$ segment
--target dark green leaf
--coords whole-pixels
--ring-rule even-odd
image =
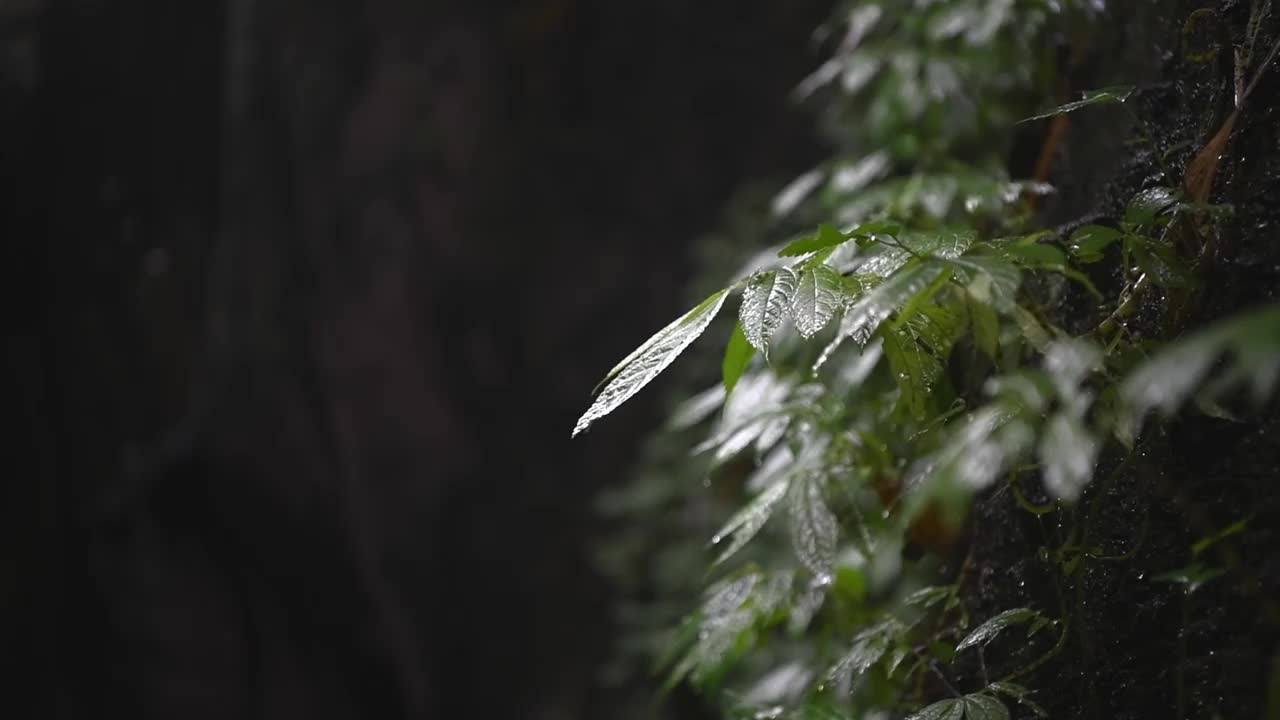
[[[1155,218],[1159,214],[1177,202],[1179,196],[1177,192],[1169,188],[1163,187],[1153,187],[1139,192],[1131,201],[1125,212],[1125,221],[1133,225],[1149,225]]]
[[[1129,236],[1131,253],[1136,263],[1151,279],[1157,285],[1168,288],[1177,288],[1186,287],[1192,283],[1193,275],[1190,266],[1177,253],[1175,249],[1157,239],[1138,236]]]
[[[962,699],[954,698],[934,703],[909,716],[906,720],[962,720],[965,707]]]
[[[718,313],[730,289],[724,289],[712,295],[686,314],[658,332],[614,368],[606,379],[606,384],[593,403],[577,422],[571,434],[575,436],[589,427],[592,422],[610,413],[644,387],[674,361],[684,349],[703,333]]]
[[[976,645],[985,645],[1003,630],[1013,625],[1029,621],[1038,615],[1036,611],[1026,608],[1018,608],[1005,611],[987,620],[972,631],[957,645],[956,650],[958,652]]]
[[[899,405],[908,416],[921,421],[927,417],[934,385],[942,375],[943,369],[941,361],[926,349],[921,347],[906,328],[895,328],[883,334],[884,352],[900,392]]]
[[[963,698],[965,708],[964,712],[965,720],[1009,720],[1010,715],[1006,706],[998,699],[989,695],[979,694],[970,694]]]
[[[821,224],[814,235],[802,237],[793,241],[777,253],[781,257],[799,256],[825,249],[832,248],[846,241],[848,237],[829,224]]]
[[[726,396],[730,395],[756,351],[747,340],[741,323],[737,323],[727,345],[722,365],[722,378]]]
[[[1120,239],[1123,235],[1120,230],[1100,225],[1085,225],[1072,233],[1069,247],[1072,254],[1079,262],[1090,263],[1100,261],[1103,257],[1103,251],[1110,245]]]

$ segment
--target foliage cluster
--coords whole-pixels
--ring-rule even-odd
[[[651,442],[647,470],[605,499],[606,509],[638,523],[636,532],[676,537],[658,549],[633,534],[613,544],[604,563],[620,576],[638,574],[644,600],[627,608],[632,651],[656,657],[669,687],[685,682],[705,692],[727,717],[846,718],[877,712],[923,720],[983,720],[1041,714],[1033,689],[1019,683],[1062,648],[1071,621],[1064,608],[1010,608],[989,618],[970,618],[959,600],[967,563],[955,551],[977,493],[1011,493],[1028,513],[1041,514],[1079,501],[1105,455],[1123,463],[1153,410],[1168,417],[1190,405],[1216,416],[1237,416],[1270,396],[1280,375],[1280,307],[1263,307],[1192,333],[1183,328],[1185,311],[1198,298],[1198,269],[1210,260],[1218,209],[1193,197],[1173,171],[1132,197],[1120,222],[1057,233],[1038,226],[1035,197],[1052,189],[1037,180],[1013,180],[1006,173],[1011,127],[1047,100],[1057,70],[1048,39],[1062,28],[1088,26],[1096,3],[1049,0],[928,0],[886,3],[844,2],[825,31],[835,52],[796,92],[818,104],[833,157],[787,186],[771,203],[769,233],[809,226],[751,259],[732,281],[651,337],[610,372],[573,432],[577,435],[641,390],[707,331],[727,333],[719,382],[677,407],[663,439]],[[1003,677],[987,677],[984,649],[995,637],[1017,633],[1031,658]],[[1129,97],[1129,91],[1113,87],[1038,116],[1043,118]],[[1057,312],[1066,298],[1088,298],[1096,313],[1065,328]],[[983,683],[957,688],[947,668],[977,656]],[[1202,564],[1158,578],[1194,589],[1215,575]],[[1091,268],[1118,264],[1124,283],[1116,293],[1101,293]],[[1138,303],[1154,303],[1160,319],[1154,332],[1130,331]],[[655,637],[654,627],[685,611],[683,600],[702,583],[700,603],[667,633]],[[1088,548],[1051,548],[1065,576]]]

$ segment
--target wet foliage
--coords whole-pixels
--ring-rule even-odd
[[[602,553],[601,564],[624,587],[619,653],[607,673],[620,678],[656,662],[667,688],[691,687],[723,717],[792,718],[909,717],[913,720],[1028,717],[1257,717],[1265,700],[1266,668],[1279,638],[1274,564],[1276,504],[1251,502],[1277,468],[1274,448],[1249,461],[1250,446],[1276,446],[1274,399],[1280,368],[1280,306],[1275,301],[1274,210],[1258,203],[1280,186],[1280,151],[1272,144],[1259,160],[1234,162],[1228,140],[1275,132],[1275,105],[1244,105],[1254,87],[1265,86],[1277,25],[1268,0],[1224,4],[1214,15],[1232,45],[1226,77],[1198,75],[1206,51],[1165,54],[1165,75],[1238,88],[1228,114],[1204,121],[1163,81],[1062,95],[1080,59],[1063,59],[1103,23],[1142,23],[1154,55],[1204,18],[1162,28],[1135,8],[1106,9],[1101,2],[935,0],[911,3],[844,2],[821,34],[833,54],[796,92],[817,109],[832,157],[782,190],[754,222],[766,249],[748,258],[724,284],[617,364],[572,432],[577,435],[618,408],[698,341],[725,351],[693,350],[690,366],[719,367],[718,381],[677,406],[630,482],[602,498],[603,510],[624,524]],[[1054,158],[1091,140],[1062,141],[1067,117],[1119,113],[1109,130],[1126,142],[1135,170],[1094,172],[1095,197],[1064,226],[1048,227],[1042,204],[1056,192]],[[1026,169],[1011,161],[1018,127],[1041,128],[1040,162]],[[1233,678],[1214,664],[1215,647],[1249,670]],[[1128,604],[1155,638],[1145,640],[1122,615]],[[1198,427],[1231,443],[1176,439]],[[1239,285],[1227,279],[1241,263],[1249,269]]]

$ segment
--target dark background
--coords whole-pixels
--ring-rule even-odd
[[[818,158],[807,118],[787,105],[788,89],[816,63],[810,36],[828,2],[531,0],[498,4],[425,0],[8,0],[0,3],[0,217],[6,302],[4,412],[11,416],[0,511],[0,715],[27,706],[27,716],[170,718],[608,717],[610,697],[592,682],[610,639],[608,587],[589,570],[593,492],[621,475],[655,408],[645,399],[572,445],[567,435],[601,373],[680,309],[692,239],[713,227],[734,185],[753,177],[786,179]]]

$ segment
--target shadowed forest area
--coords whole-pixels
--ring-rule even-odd
[[[1280,367],[1280,69],[1272,68],[1280,23],[1270,0],[1001,0],[652,2],[385,0],[0,0],[0,222],[8,303],[4,353],[12,443],[0,507],[0,712],[55,718],[736,718],[978,720],[1021,718],[1280,718],[1280,441],[1275,386]]]

